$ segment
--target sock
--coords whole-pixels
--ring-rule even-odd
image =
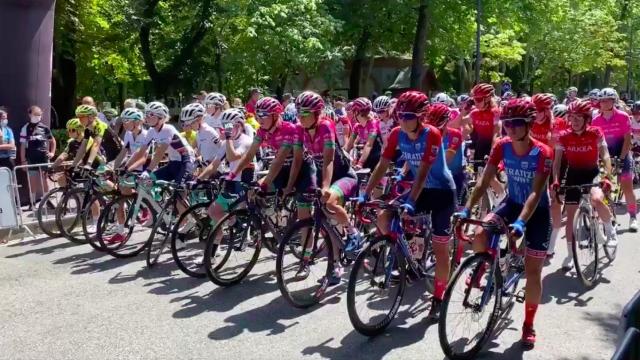
[[[615,230],[614,231],[613,224],[610,222],[605,222],[604,225],[605,231],[607,236],[612,235]]]
[[[312,251],[310,250],[305,250],[303,253],[303,261],[307,262],[309,261],[312,254]]]
[[[553,254],[555,251],[555,245],[559,235],[560,228],[553,228],[551,232],[549,244],[547,251],[547,254]]]
[[[573,256],[573,251],[572,242],[567,241],[566,243],[567,247],[568,256],[571,257]]]
[[[446,289],[447,282],[439,279],[435,278],[434,283],[434,298],[440,301],[443,299],[443,296]]]
[[[538,304],[533,304],[526,302],[525,303],[525,316],[524,325],[529,327],[533,327],[534,318],[537,310],[538,308]]]
[[[124,224],[117,224],[116,231],[117,233],[122,234],[124,233]]]

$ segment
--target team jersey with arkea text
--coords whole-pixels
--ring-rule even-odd
[[[589,170],[598,168],[599,150],[603,147],[607,146],[604,136],[600,128],[592,126],[588,126],[580,135],[572,131],[566,131],[561,134],[556,145],[556,149],[562,150],[569,168]]]

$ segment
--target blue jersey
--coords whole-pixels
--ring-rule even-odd
[[[496,142],[491,152],[488,163],[497,167],[502,160],[507,175],[508,187],[508,200],[520,204],[524,205],[532,191],[533,182],[535,175],[540,174],[547,176],[550,174],[552,165],[552,151],[548,146],[534,139],[532,145],[526,154],[521,156],[516,154],[513,148],[512,141],[508,136]],[[546,187],[538,203],[538,207],[550,207],[549,196]]]
[[[464,143],[461,131],[457,129],[452,128],[448,128],[444,140],[444,147],[447,152],[451,151],[455,154],[453,158],[449,164],[448,162],[448,167],[452,174],[457,175],[462,174],[464,169],[465,163],[464,153],[465,149]]]
[[[402,131],[400,127],[394,128],[391,132],[388,139],[387,145],[382,156],[386,159],[392,161],[395,157],[397,148],[401,150],[403,157],[409,165],[410,172],[415,177],[422,162],[432,165],[431,166],[427,179],[424,185],[425,188],[444,189],[455,189],[455,184],[451,173],[446,164],[445,153],[440,132],[434,127],[430,125],[425,125],[419,131],[418,138],[414,141],[410,139],[406,133]]]

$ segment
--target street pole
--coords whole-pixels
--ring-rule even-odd
[[[475,70],[475,77],[474,82],[477,84],[480,80],[480,72],[481,56],[480,49],[481,29],[482,7],[482,0],[477,0],[477,6],[476,23],[477,27],[476,32],[476,46],[475,53],[476,51]]]

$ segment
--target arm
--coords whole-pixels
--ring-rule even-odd
[[[498,122],[494,124],[494,133],[492,143],[492,145],[496,143],[500,138],[501,136],[501,125],[499,121]]]
[[[240,159],[241,158],[243,154],[236,152],[235,147],[234,149],[233,141],[227,139],[226,144],[226,148],[225,153],[226,151],[226,157],[229,162],[235,161]],[[234,170],[236,170],[237,169],[233,169],[236,174],[240,172]]]
[[[198,180],[205,180],[210,178],[212,174],[214,174],[221,164],[222,158],[219,158],[214,160],[202,171],[198,177]]]
[[[125,147],[123,147],[120,152],[114,160],[114,168],[119,168],[123,161],[125,157],[127,152],[127,148]]]
[[[291,145],[287,146],[281,146],[274,160],[271,165],[271,166],[267,175],[263,181],[266,185],[270,185],[281,170],[286,158],[291,150]]]
[[[624,142],[622,148],[621,153],[620,155],[622,160],[628,156],[631,149],[632,139],[632,135],[630,129],[629,129],[624,138]]]
[[[55,154],[57,146],[56,139],[51,134],[51,137],[49,143],[49,151],[51,155],[51,157],[55,156]]]
[[[349,154],[353,148],[357,137],[356,133],[352,135],[350,134],[347,142],[345,146],[345,151]]]
[[[134,153],[126,163],[124,166],[129,171],[132,169],[137,167],[141,161],[146,161],[146,157],[147,153],[148,145],[144,145]]]
[[[556,147],[553,165],[553,182],[555,183],[559,183],[560,179],[560,173],[562,161],[563,152],[562,148],[558,147]]]
[[[335,153],[335,148],[330,146],[325,145],[323,153],[323,179],[321,179],[321,188],[323,191],[327,191],[331,185],[331,180],[333,176],[334,161]]]
[[[75,168],[82,160],[83,159],[86,152],[87,142],[88,144],[88,139],[86,138],[84,139],[83,139],[74,159],[72,165]]]
[[[154,171],[164,156],[169,145],[170,144],[166,144],[156,143],[156,148],[152,159],[148,167],[147,166],[147,171],[150,172]]]
[[[539,202],[540,198],[545,191],[545,186],[546,188],[548,178],[548,174],[537,173],[533,180],[532,191],[526,201],[520,214],[518,218],[526,222],[531,217],[537,206]]]
[[[293,189],[299,174],[302,167],[303,160],[303,156],[304,152],[301,144],[297,144],[293,146],[293,161],[291,166],[289,179],[287,185],[286,189]],[[303,188],[298,190],[304,190]]]
[[[95,158],[98,154],[101,145],[102,139],[102,137],[94,137],[94,142],[91,149],[89,153],[89,156],[87,160],[87,164],[92,164]]]
[[[257,153],[260,147],[260,143],[256,142],[254,142],[246,153],[242,155],[242,158],[235,169],[232,170],[236,173],[240,173],[253,159]],[[271,165],[271,167],[273,167],[275,163],[275,159],[274,161]],[[225,142],[230,143],[230,140]],[[217,167],[214,168],[217,169]]]
[[[375,135],[369,137],[363,149],[360,157],[358,160],[358,165],[361,166],[367,161],[369,154],[373,147],[373,144],[376,139],[377,135]]]
[[[5,144],[1,144],[0,146],[0,150],[13,150],[15,149],[15,145],[14,140],[10,140],[9,142]]]
[[[603,162],[605,167],[605,169],[607,176],[611,177],[612,175],[612,167],[610,155],[608,151],[608,149],[606,145],[602,146],[600,146],[599,151],[600,158]]]

